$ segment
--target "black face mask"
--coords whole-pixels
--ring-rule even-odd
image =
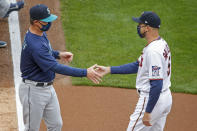
[[[137,32],[140,37],[140,38],[144,38],[145,36],[146,31],[145,33],[144,31],[143,35],[140,31],[141,28],[138,24],[137,28]]]
[[[51,22],[47,22],[49,23],[46,25],[44,25],[40,23],[42,26],[43,27],[39,29],[42,31],[48,31],[49,30],[51,26]]]

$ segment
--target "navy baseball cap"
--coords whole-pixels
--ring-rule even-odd
[[[151,11],[147,11],[143,12],[141,16],[137,18],[136,17],[132,17],[133,21],[135,21],[135,22],[148,25],[154,28],[160,28],[161,21],[158,15],[155,13]]]
[[[46,5],[40,4],[33,6],[30,10],[30,18],[34,20],[39,20],[45,22],[51,22],[57,19],[57,16],[53,14],[50,14],[50,10],[49,9]]]

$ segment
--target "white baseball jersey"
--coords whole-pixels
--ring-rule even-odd
[[[138,58],[139,66],[136,81],[136,88],[140,90],[145,92],[149,92],[150,90],[150,80],[158,80],[162,79],[163,81],[163,85],[162,92],[171,86],[170,78],[171,76],[171,55],[170,50],[166,41],[161,38],[160,38],[156,40],[147,45],[143,50],[142,55]]]

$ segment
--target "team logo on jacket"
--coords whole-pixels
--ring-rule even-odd
[[[159,76],[159,71],[161,67],[156,66],[152,66],[152,76]]]

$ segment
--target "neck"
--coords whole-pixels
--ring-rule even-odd
[[[31,25],[30,25],[29,29],[31,33],[41,36],[43,35],[43,31],[40,30],[37,26]]]
[[[148,34],[147,34],[145,38],[147,40],[148,44],[155,40],[159,37],[159,33],[157,32],[153,32]]]

